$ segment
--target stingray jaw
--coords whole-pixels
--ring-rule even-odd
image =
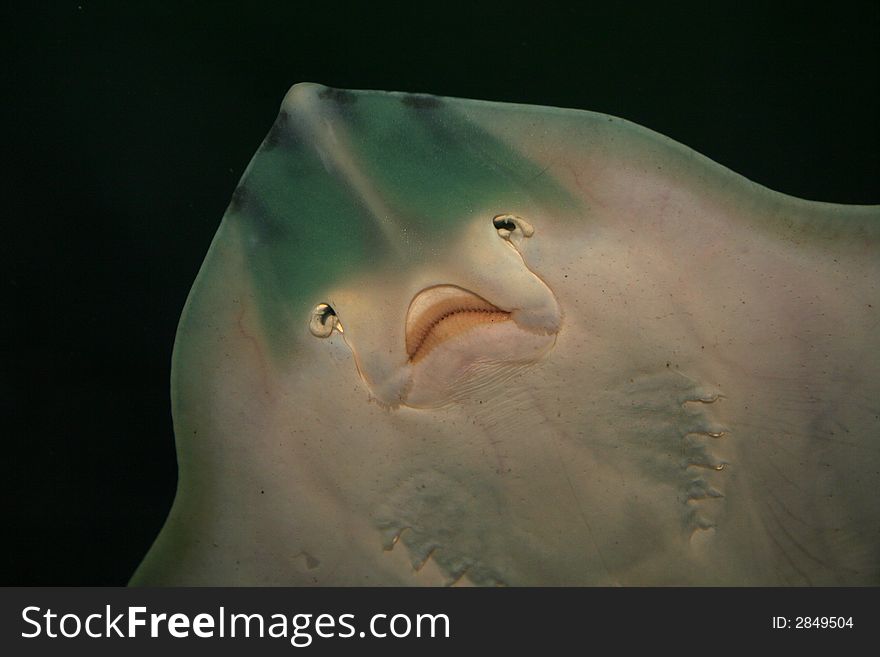
[[[374,400],[384,407],[435,408],[468,397],[477,386],[484,393],[500,390],[496,384],[504,380],[511,371],[538,362],[554,345],[561,321],[558,307],[548,289],[549,301],[542,295],[519,295],[520,309],[496,300],[485,293],[480,294],[464,286],[446,283],[430,284],[405,294],[394,286],[381,286],[372,280],[349,290],[336,292],[328,296],[346,329],[340,336],[351,350],[358,373]]]
[[[406,375],[406,386],[401,395],[401,404],[416,408],[426,408],[443,406],[468,396],[488,396],[503,391],[503,384],[510,372],[537,362],[553,345],[559,327],[558,315],[553,315],[541,324],[534,314],[497,305],[472,291],[456,285],[442,284],[423,289],[414,296],[407,312],[404,331],[408,361],[402,370]],[[524,326],[517,321],[518,316],[528,320]]]
[[[456,286],[448,285],[438,285],[426,289],[417,294],[411,302],[406,318],[405,331],[406,350],[411,363],[418,363],[439,346],[450,340],[457,339],[466,333],[482,326],[510,320],[511,314],[492,304],[472,292]]]

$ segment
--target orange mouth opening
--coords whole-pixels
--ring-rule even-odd
[[[405,337],[407,353],[411,362],[417,362],[426,356],[436,347],[476,327],[510,320],[510,312],[501,309],[475,294],[462,288],[450,285],[441,285],[422,290],[412,301],[406,317]]]

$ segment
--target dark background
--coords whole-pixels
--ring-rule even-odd
[[[285,92],[295,82],[312,81],[338,87],[386,89],[580,108],[613,114],[652,128],[773,189],[805,198],[840,203],[880,203],[880,10],[877,3],[830,3],[820,10],[805,2],[775,9],[776,3],[652,3],[624,8],[546,2],[453,7],[447,3],[417,3],[386,10],[376,3],[286,3],[210,3],[183,8],[176,3],[96,3],[6,3],[2,16],[4,160],[1,254],[4,269],[3,362],[0,377],[5,467],[0,584],[124,584],[157,534],[173,499],[176,471],[168,389],[171,350],[180,309],[238,179],[268,130]]]

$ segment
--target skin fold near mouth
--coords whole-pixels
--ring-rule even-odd
[[[410,361],[414,363],[425,357],[437,346],[455,337],[482,325],[510,321],[512,314],[495,306],[484,299],[471,292],[453,285],[440,285],[425,289],[415,296],[411,303],[406,317],[405,334],[406,348]]]

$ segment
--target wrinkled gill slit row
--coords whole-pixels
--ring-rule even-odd
[[[510,320],[510,313],[502,310],[478,296],[464,289],[449,285],[444,285],[425,289],[416,296],[411,304],[406,318],[406,350],[411,361],[416,362],[425,357],[436,346],[477,326]]]

